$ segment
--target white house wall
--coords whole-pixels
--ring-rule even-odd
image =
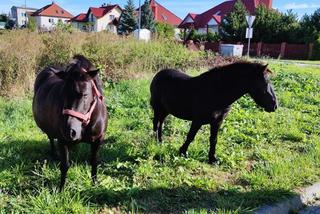
[[[17,27],[20,27],[27,24],[29,20],[28,15],[25,13],[30,12],[35,12],[36,10],[29,9],[27,8],[13,7],[11,10],[11,15],[15,20]]]
[[[64,23],[68,23],[66,22],[70,19],[66,18],[55,17],[43,16],[36,16],[36,20],[38,28],[44,30],[52,30],[58,22],[60,20]],[[52,22],[49,22],[49,19],[52,19]]]
[[[97,20],[97,26],[96,31],[98,32],[100,31],[107,30],[115,33],[116,32],[116,28],[112,23],[113,19],[110,19],[110,16],[113,16],[115,18],[119,18],[121,14],[121,10],[118,8],[112,10],[104,16],[98,19]]]

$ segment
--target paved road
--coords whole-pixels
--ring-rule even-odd
[[[305,208],[297,213],[300,214],[320,214],[320,200],[318,200],[313,203],[309,205]]]

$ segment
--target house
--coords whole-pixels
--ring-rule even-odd
[[[232,11],[237,0],[230,0],[222,3],[208,10],[201,14],[189,13],[180,24],[179,28],[187,30],[196,29],[200,33],[214,32],[218,32],[220,23],[225,16]],[[241,0],[247,10],[250,14],[254,14],[256,8],[260,5],[264,5],[271,10],[272,6],[272,0]]]
[[[29,16],[34,12],[38,10],[34,8],[22,7],[13,6],[12,8],[11,6],[11,14],[10,19],[14,21],[17,28],[26,27],[27,24],[29,20]]]
[[[87,12],[88,13],[82,13],[76,16],[70,20],[70,21],[74,27],[81,31],[93,32],[97,32],[105,30],[115,33],[117,32],[117,27],[118,21],[121,15],[122,11],[121,7],[117,4],[113,5],[109,4],[105,5],[105,4],[100,7],[90,7]]]
[[[166,23],[173,26],[178,27],[182,20],[183,19],[181,19],[173,13],[163,6],[156,1],[154,0],[150,0],[150,6],[155,18],[155,21],[161,23]]]
[[[52,2],[52,4],[47,5],[38,10],[31,14],[35,18],[37,25],[38,29],[41,31],[50,31],[55,28],[55,27],[58,22],[67,23],[72,17],[73,19],[73,15],[69,13],[69,12],[62,8],[54,2]]]

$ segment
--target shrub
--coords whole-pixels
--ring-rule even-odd
[[[27,28],[31,31],[33,32],[37,30],[37,26],[36,22],[35,17],[31,16],[30,15],[29,20],[27,24]]]
[[[65,66],[70,60],[74,54],[82,54],[89,58],[101,71],[104,80],[113,81],[124,79],[134,78],[143,74],[156,72],[160,69],[169,67],[182,69],[198,66],[203,57],[202,52],[190,52],[181,44],[172,40],[166,40],[160,39],[147,43],[136,40],[130,37],[120,37],[114,34],[106,32],[102,32],[93,34],[78,32],[67,33],[60,30],[44,34],[39,34],[25,30],[9,31],[0,35],[0,96],[22,94],[32,90],[36,72],[48,66],[52,65]]]
[[[174,32],[174,27],[168,24],[164,23],[156,23],[156,32],[158,37],[161,38],[172,39],[174,38],[175,30]]]
[[[8,96],[12,94],[21,94],[32,89],[35,76],[35,71],[37,70],[38,66],[37,60],[43,48],[43,44],[39,35],[36,33],[27,32],[26,30],[21,30],[17,31],[7,32],[0,36],[0,62],[0,96]]]

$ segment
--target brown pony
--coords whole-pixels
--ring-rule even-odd
[[[81,55],[76,55],[65,71],[58,70],[53,67],[49,67],[41,71],[37,76],[34,87],[33,110],[34,119],[41,130],[46,133],[50,141],[52,152],[55,155],[55,148],[54,139],[58,139],[58,145],[61,163],[60,168],[61,174],[60,191],[63,189],[65,182],[68,169],[70,165],[69,154],[69,147],[82,141],[91,144],[91,155],[90,162],[92,166],[92,181],[96,184],[97,174],[97,154],[99,146],[104,142],[104,135],[107,124],[107,111],[103,97],[101,82],[98,76],[98,70],[93,66],[91,62]]]
[[[207,124],[211,124],[211,130],[209,156],[209,163],[216,163],[215,152],[218,130],[231,108],[231,104],[244,95],[249,94],[258,105],[262,107],[268,112],[272,112],[276,110],[277,106],[277,99],[268,77],[270,70],[265,66],[258,63],[242,62],[236,63],[213,69],[196,77],[191,77],[179,71],[169,69],[163,70],[156,74],[151,84],[151,105],[154,111],[153,127],[159,142],[162,142],[162,126],[166,117],[170,114],[182,119],[192,121],[191,127],[188,134],[185,142],[180,149],[180,154],[185,155],[189,145],[202,125]]]

